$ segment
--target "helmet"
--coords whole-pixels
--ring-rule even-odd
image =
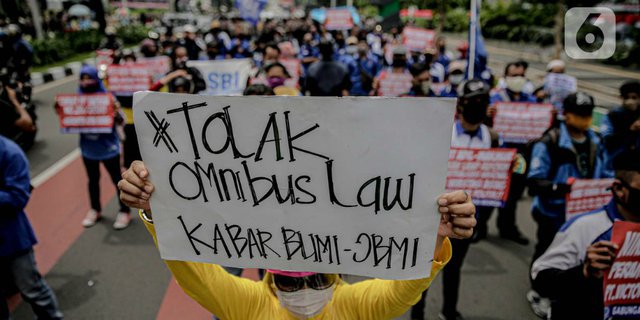
[[[488,99],[490,88],[488,84],[482,80],[478,79],[472,79],[463,83],[461,87],[462,89],[459,93],[459,98],[469,98],[482,97],[486,96]]]

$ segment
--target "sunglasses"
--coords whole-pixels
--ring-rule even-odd
[[[283,292],[293,292],[298,291],[304,288],[306,283],[306,287],[316,290],[321,290],[326,289],[330,287],[334,284],[334,277],[326,274],[322,274],[318,273],[310,276],[302,277],[293,277],[278,275],[273,275],[274,283],[277,289]]]

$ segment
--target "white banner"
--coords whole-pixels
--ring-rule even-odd
[[[164,259],[206,262],[238,267],[253,267],[363,275],[391,279],[413,279],[429,276],[440,216],[437,210],[437,195],[444,193],[455,99],[410,98],[248,97],[216,97],[145,92],[134,95],[134,118],[142,155],[156,189],[151,202],[161,255]]]
[[[242,95],[247,83],[252,67],[250,59],[231,59],[227,60],[193,61],[187,61],[187,66],[197,68],[202,74],[207,84],[207,88],[204,94],[211,95]]]

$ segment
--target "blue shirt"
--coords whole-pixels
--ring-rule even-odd
[[[25,155],[19,147],[12,141],[0,135],[0,257],[4,257],[14,255],[29,250],[33,245],[37,243],[34,232],[24,212],[24,209],[30,197],[30,188],[29,165]]]

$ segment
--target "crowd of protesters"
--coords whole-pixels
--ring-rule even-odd
[[[548,77],[538,86],[526,76],[528,65],[526,61],[514,61],[505,65],[503,74],[488,73],[481,79],[467,79],[468,49],[464,43],[454,53],[448,49],[445,37],[437,37],[432,45],[418,50],[404,47],[401,29],[395,27],[387,32],[377,25],[329,31],[321,24],[310,19],[266,20],[255,26],[240,19],[219,19],[213,21],[208,30],[199,30],[193,26],[165,26],[161,32],[152,31],[139,47],[139,53],[125,49],[109,27],[100,48],[113,51],[115,64],[131,63],[140,58],[166,56],[171,59],[171,70],[148,88],[153,91],[164,90],[177,93],[202,93],[206,88],[206,79],[198,69],[188,66],[187,61],[250,59],[254,68],[244,91],[245,95],[372,96],[427,97],[457,98],[457,112],[451,143],[454,147],[479,149],[514,148],[518,152],[512,168],[509,196],[503,207],[498,209],[497,226],[500,238],[525,246],[531,241],[519,231],[516,218],[517,204],[526,189],[534,199],[531,213],[537,225],[535,244],[530,277],[532,288],[527,294],[533,310],[539,317],[555,319],[603,319],[602,272],[611,266],[617,248],[610,241],[612,223],[617,220],[640,222],[640,81],[628,81],[620,87],[621,106],[611,111],[597,130],[592,130],[592,115],[597,102],[589,94],[572,89],[562,91],[552,85],[550,79],[568,68],[562,60],[551,60],[547,67]],[[120,170],[120,139],[124,139],[124,168],[141,159],[131,116],[131,96],[116,95],[119,107],[117,126],[123,125],[123,130],[108,134],[82,134],[80,144],[88,176],[92,210],[82,223],[86,228],[95,225],[101,217],[98,179],[100,161],[106,166],[115,184]],[[523,143],[505,143],[492,128],[497,103],[501,102],[551,103],[553,121],[542,137]],[[440,319],[463,319],[457,308],[462,264],[471,244],[487,238],[489,218],[496,207],[476,206],[478,225],[470,239],[451,239],[452,258],[443,271],[443,303]],[[611,203],[601,209],[565,221],[566,197],[571,190],[570,178],[590,179],[613,178]],[[81,71],[79,93],[107,92],[94,67],[86,66]],[[127,205],[136,202],[122,200],[114,228],[125,229],[131,220]],[[411,312],[412,319],[424,319],[425,292]],[[133,167],[129,173],[138,175],[133,184],[143,178]],[[289,67],[288,60],[299,61],[297,69]],[[229,268],[228,272],[238,274],[242,271]],[[216,304],[213,296],[207,303]]]

